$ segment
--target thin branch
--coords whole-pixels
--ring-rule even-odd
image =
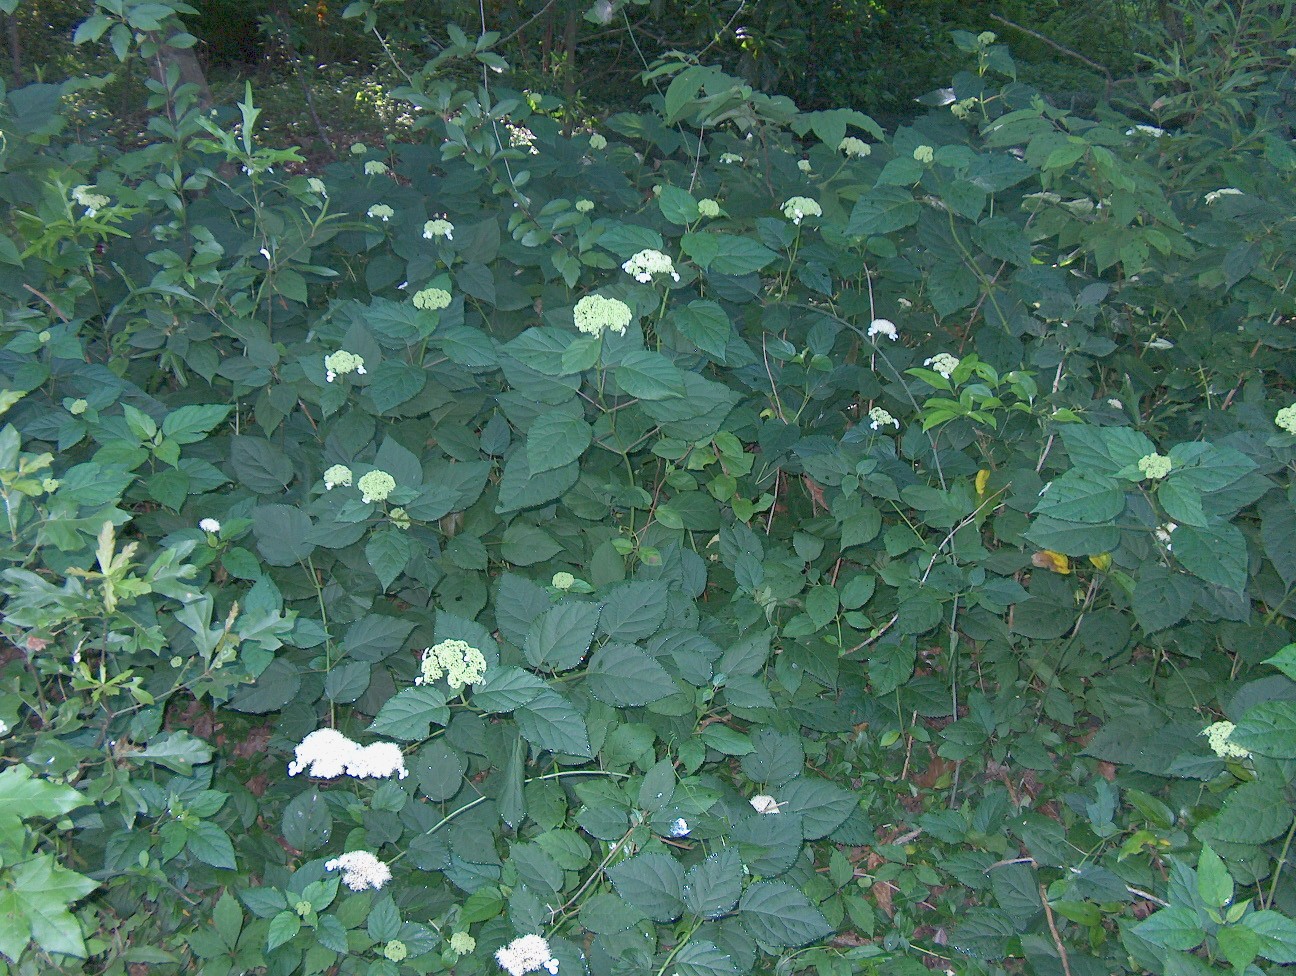
[[[1109,69],[1074,50],[1063,45],[1038,32],[1020,25],[996,13],[991,13],[991,18],[1037,39],[1058,51],[1078,60],[1086,65],[1103,74],[1106,80],[1106,89],[1105,96],[1110,97],[1114,81],[1113,75]]]
[[[1048,901],[1047,888],[1043,885],[1039,885],[1039,892],[1045,913],[1048,926],[1055,946],[1059,954],[1064,976],[1072,976],[1068,955],[1059,933],[1051,907]]]

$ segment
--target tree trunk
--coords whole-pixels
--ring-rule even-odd
[[[161,33],[154,33],[150,36],[157,46],[157,53],[149,62],[150,72],[155,79],[168,87],[168,114],[174,119],[176,115],[174,97],[167,80],[172,67],[176,69],[179,85],[192,84],[197,87],[196,106],[205,111],[212,106],[212,97],[204,72],[192,48],[178,48],[168,45]]]

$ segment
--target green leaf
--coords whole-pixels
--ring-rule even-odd
[[[409,768],[417,780],[424,795],[429,799],[437,802],[450,799],[462,788],[467,764],[464,756],[445,742],[441,737],[425,744],[412,759]]]
[[[129,758],[134,762],[149,762],[172,770],[182,775],[191,775],[195,765],[202,765],[211,761],[213,749],[207,742],[193,736],[185,730],[181,730],[156,736],[145,749],[129,753]]]
[[[623,900],[646,914],[655,921],[663,923],[674,921],[684,912],[684,871],[673,857],[663,853],[648,853],[634,856],[608,869],[607,875]]]
[[[1197,892],[1207,907],[1219,909],[1229,904],[1233,897],[1234,883],[1223,861],[1208,845],[1204,845],[1197,864]]]
[[[1176,478],[1173,474],[1160,484],[1156,493],[1159,501],[1167,516],[1181,525],[1203,527],[1207,526],[1207,517],[1203,511],[1201,494],[1193,487]]]
[[[736,904],[742,891],[743,875],[743,864],[737,850],[730,847],[708,857],[690,868],[685,876],[682,891],[682,895],[687,911],[702,918],[718,918],[730,912]]]
[[[590,648],[598,621],[600,609],[598,603],[562,603],[547,610],[532,622],[522,649],[527,661],[534,667],[556,672],[568,670],[579,665]]]
[[[280,709],[296,696],[301,687],[301,677],[296,667],[285,658],[277,658],[271,662],[252,685],[241,689],[228,703],[228,707],[235,710],[255,714],[263,714]]]
[[[413,545],[407,532],[394,527],[385,527],[374,532],[365,546],[365,554],[368,563],[378,577],[383,591],[385,593],[405,569],[413,554]]]
[[[308,854],[328,844],[333,824],[333,817],[327,803],[317,789],[313,788],[307,792],[299,794],[285,806],[282,819],[283,840],[292,848]]]
[[[1186,951],[1194,949],[1204,941],[1205,934],[1198,921],[1195,911],[1185,907],[1172,906],[1160,910],[1132,928],[1134,933],[1154,945]]]
[[[193,825],[189,829],[186,847],[193,855],[203,862],[217,868],[232,869],[238,867],[232,843],[227,833],[214,823],[204,821]]]
[[[904,188],[889,186],[878,186],[857,200],[843,232],[848,236],[868,236],[888,234],[917,223],[921,213],[920,205],[914,200],[911,192]]]
[[[1195,833],[1204,843],[1223,842],[1241,844],[1260,844],[1280,836],[1292,822],[1293,812],[1281,789],[1264,780],[1253,780],[1237,787],[1229,793],[1220,811],[1197,827]]]
[[[724,309],[718,303],[702,300],[696,300],[683,307],[673,309],[670,320],[683,336],[722,365],[726,363],[726,351],[733,332],[733,327]]]
[[[1139,624],[1145,632],[1150,634],[1174,625],[1184,618],[1192,607],[1198,585],[1182,574],[1169,571],[1157,564],[1144,569],[1136,583],[1133,598],[1133,609]]]
[[[562,551],[562,546],[543,530],[537,526],[519,521],[511,524],[504,532],[501,542],[500,553],[504,560],[515,566],[529,566],[546,561]]]
[[[858,800],[855,794],[826,780],[801,775],[781,787],[777,799],[782,803],[781,812],[801,814],[802,819],[803,835],[808,841],[825,837],[839,827],[858,806]]]
[[[473,688],[472,703],[486,712],[511,712],[534,699],[547,687],[542,679],[518,667],[489,669],[484,680]]]
[[[349,627],[343,645],[347,654],[356,660],[374,663],[389,657],[399,651],[414,628],[413,622],[379,614],[369,614],[357,620]]]
[[[680,976],[739,976],[739,968],[732,955],[707,940],[690,939],[675,955],[671,963],[672,973],[678,972]]]
[[[0,771],[0,821],[7,820],[11,822],[36,817],[51,819],[60,817],[89,801],[72,787],[33,776],[31,769],[25,765],[15,765]]]
[[[1145,436],[1129,427],[1110,427],[1102,428],[1079,424],[1068,424],[1061,427],[1061,436],[1073,466],[1087,474],[1113,476],[1127,467],[1136,466],[1139,459],[1156,452],[1156,446]]]
[[[584,719],[571,704],[551,689],[545,688],[534,698],[514,711],[514,718],[523,736],[539,750],[592,759],[588,729]]]
[[[981,285],[976,274],[960,262],[939,262],[928,279],[928,294],[938,316],[943,318],[971,304],[980,293]]]
[[[728,756],[742,756],[754,751],[751,742],[747,735],[726,725],[718,723],[714,723],[703,728],[697,737],[699,741],[708,747]]]
[[[13,864],[8,880],[8,891],[0,892],[0,916],[10,916],[19,920],[14,928],[6,933],[11,946],[16,932],[28,926],[32,938],[45,952],[66,954],[80,958],[86,958],[81,923],[68,911],[68,907],[98,887],[97,882],[60,866],[50,854],[40,854]]]
[[[267,440],[250,436],[236,436],[231,439],[230,450],[230,463],[236,482],[258,494],[276,494],[283,491],[294,477],[294,469],[291,459]]]
[[[1262,703],[1247,710],[1237,724],[1229,739],[1238,745],[1264,756],[1277,759],[1296,759],[1296,702],[1273,700]]]
[[[610,642],[594,653],[585,672],[586,686],[593,697],[607,704],[619,707],[643,706],[670,696],[677,692],[676,685],[662,666],[646,653],[634,645]]]
[[[526,452],[528,469],[533,475],[557,469],[577,460],[589,446],[593,438],[592,428],[580,416],[573,416],[563,411],[550,411],[539,416],[528,430],[526,438]]]
[[[1219,524],[1206,529],[1190,525],[1181,525],[1173,532],[1173,554],[1177,562],[1196,577],[1241,594],[1245,591],[1247,579],[1247,549],[1245,537],[1236,526],[1229,524]]]
[[[776,947],[796,947],[818,940],[832,931],[832,927],[820,911],[813,906],[802,892],[791,885],[780,881],[760,881],[749,886],[743,894],[738,907],[738,919],[750,935],[759,942]]]
[[[1273,962],[1284,965],[1296,963],[1296,921],[1276,911],[1262,910],[1244,915],[1240,922],[1259,937],[1258,954]]]
[[[417,741],[428,737],[431,725],[444,726],[449,720],[450,714],[444,694],[435,687],[425,685],[402,690],[385,702],[368,728],[370,733],[406,741]]]
[[[1296,680],[1296,642],[1285,646],[1274,655],[1263,662],[1276,668],[1292,680]]]
[[[253,510],[253,528],[257,541],[257,548],[265,562],[274,566],[294,566],[308,557],[315,549],[314,543],[310,541],[311,519],[300,509],[288,505],[274,504],[259,506]]]
[[[580,467],[574,462],[552,470],[538,473],[531,472],[525,450],[515,449],[506,464],[499,488],[496,514],[504,514],[540,506],[563,496],[576,482],[580,473]]]
[[[598,623],[598,632],[610,638],[625,642],[645,640],[659,630],[666,618],[668,599],[668,590],[666,584],[659,581],[631,581],[619,585],[610,590],[602,607]]]
[[[398,406],[409,401],[422,392],[429,376],[426,370],[397,360],[388,360],[380,363],[371,370],[370,380],[365,389],[365,394],[373,403],[375,411],[380,415],[389,414]]]
[[[698,220],[699,216],[697,201],[685,190],[668,184],[660,186],[660,192],[657,197],[658,206],[666,220],[676,225],[685,226]]]
[[[301,928],[301,919],[295,912],[285,910],[276,915],[271,921],[267,931],[267,951],[272,951],[295,937]]]
[[[162,433],[171,440],[180,445],[196,443],[204,439],[207,434],[227,417],[231,410],[230,406],[214,405],[185,405],[167,414],[162,425]]]
[[[623,392],[630,396],[645,400],[659,400],[686,395],[682,373],[663,354],[644,350],[633,350],[625,355],[610,372]]]
[[[1043,514],[1057,520],[1093,524],[1113,521],[1123,510],[1125,505],[1124,493],[1118,482],[1109,477],[1080,469],[1073,469],[1054,480],[1041,497],[1032,514]]]

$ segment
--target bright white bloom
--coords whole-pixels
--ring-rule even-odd
[[[218,534],[221,530],[221,523],[217,520],[213,518],[205,518],[199,521],[198,527],[203,531],[209,533]]]
[[[1110,398],[1105,402],[1111,407],[1118,410],[1123,409],[1124,406],[1122,401],[1116,398]]]
[[[570,589],[575,584],[575,577],[570,572],[558,572],[553,575],[551,585],[557,589],[564,590]]]
[[[427,221],[424,226],[423,237],[430,240],[439,237],[443,237],[448,240],[453,240],[453,235],[454,225],[446,219],[440,218]]]
[[[1292,404],[1279,410],[1275,417],[1275,424],[1285,431],[1291,434],[1296,434],[1296,404]]]
[[[1159,480],[1168,475],[1172,467],[1172,462],[1170,458],[1154,453],[1138,459],[1137,466],[1145,478]]]
[[[573,311],[574,323],[579,331],[597,337],[609,330],[624,336],[627,327],[632,320],[633,314],[629,306],[619,300],[596,295],[587,295],[578,300]],[[646,279],[651,281],[651,275]]]
[[[354,372],[361,375],[366,373],[363,357],[344,350],[340,350],[325,357],[326,377],[327,382],[332,382],[340,375],[344,375]]]
[[[371,218],[380,220],[387,223],[394,214],[393,208],[385,204],[377,204],[370,207],[367,212],[367,216]]]
[[[994,43],[997,39],[997,35],[991,31],[983,31],[977,36],[977,41],[980,46],[984,47]]]
[[[588,213],[594,209],[594,205],[593,201],[586,199],[580,199],[575,202],[574,206],[577,212],[582,213]]]
[[[108,196],[91,192],[92,188],[88,185],[81,185],[71,189],[71,195],[74,201],[85,208],[84,217],[93,218],[99,210],[107,206],[111,202]]]
[[[394,775],[403,780],[408,774],[400,746],[390,742],[379,742],[362,747],[358,747],[351,754],[346,763],[346,774],[358,778],[389,778]]]
[[[389,168],[384,162],[376,161],[369,161],[364,164],[364,174],[370,176],[379,175],[383,175],[389,172]]]
[[[786,218],[799,225],[805,216],[821,216],[822,212],[820,205],[813,199],[801,196],[794,196],[784,203],[782,210]]]
[[[705,198],[697,202],[700,216],[712,218],[720,216],[721,209],[717,201],[709,198]]]
[[[842,139],[839,145],[839,150],[849,157],[856,158],[860,158],[865,157],[871,154],[871,146],[863,140],[856,137],[849,136]]]
[[[396,487],[395,479],[388,473],[380,470],[373,470],[360,477],[357,486],[362,493],[362,502],[367,503],[385,500]]]
[[[351,487],[353,482],[353,471],[345,465],[337,464],[327,468],[323,475],[323,480],[327,491],[339,486]]]
[[[456,932],[451,935],[449,942],[450,948],[459,955],[466,955],[475,951],[476,945],[476,939],[467,932]]]
[[[680,275],[674,269],[672,259],[667,255],[655,249],[643,249],[622,265],[623,270],[642,283],[652,283],[654,274],[667,274],[677,283],[680,279]]]
[[[893,341],[897,340],[898,336],[897,328],[894,323],[886,319],[879,318],[872,321],[867,332],[867,337],[872,338],[879,335],[885,336]]]
[[[686,820],[681,817],[672,822],[669,831],[669,836],[677,838],[687,836],[690,832],[690,828]]]
[[[798,169],[803,173],[809,174],[812,168],[809,160],[805,159],[802,159],[797,162]]]
[[[597,151],[605,150],[608,144],[607,140],[601,133],[595,133],[590,136],[589,143],[591,149]]]
[[[1222,196],[1237,195],[1243,195],[1242,191],[1236,188],[1228,187],[1214,191],[1208,192],[1205,196],[1204,200],[1207,205],[1215,204]]]
[[[7,723],[0,719],[0,737],[4,736],[8,734],[10,730],[10,728]]]
[[[523,976],[527,973],[545,969],[551,974],[556,974],[558,970],[558,962],[552,957],[547,940],[539,935],[527,935],[518,938],[498,950],[495,955],[498,964],[512,976]]]
[[[1230,737],[1235,729],[1235,724],[1227,721],[1221,721],[1208,726],[1198,734],[1205,735],[1208,739],[1208,743],[1217,756],[1224,758],[1246,759],[1250,757],[1250,751],[1230,741]]]
[[[357,743],[338,731],[330,728],[323,728],[309,733],[295,749],[295,758],[288,766],[288,775],[293,776],[307,770],[310,776],[325,779],[333,779],[346,773],[347,764],[359,747]]]
[[[870,427],[874,430],[878,430],[887,425],[893,426],[898,429],[898,421],[889,412],[882,408],[875,406],[869,410],[868,415],[871,421]]]
[[[719,162],[722,164],[740,164],[744,161],[742,156],[734,153],[726,152],[719,157]]]
[[[901,305],[904,309],[909,309],[913,307],[913,302],[905,297],[901,297],[897,299],[897,303]]]
[[[525,148],[533,155],[538,155],[539,151],[534,147],[535,134],[528,128],[510,123],[505,123],[509,133],[509,143],[511,148]]]
[[[462,640],[451,639],[443,641],[425,650],[420,665],[421,674],[415,681],[416,685],[430,684],[444,677],[448,685],[455,690],[481,681],[487,669],[486,661],[481,651]]]
[[[923,366],[929,366],[944,378],[949,379],[954,370],[958,367],[960,359],[948,353],[940,353],[935,356],[924,360]]]
[[[1161,138],[1165,133],[1164,129],[1154,126],[1143,124],[1139,124],[1125,131],[1127,136],[1139,133],[1155,138]]]
[[[443,289],[437,288],[429,288],[417,291],[413,297],[413,302],[416,308],[427,310],[438,310],[448,307],[451,302],[451,294]]]
[[[921,164],[928,165],[934,161],[934,150],[931,146],[921,145],[914,149],[913,154],[913,158]]]
[[[752,807],[760,814],[777,814],[781,812],[780,808],[782,804],[777,801],[771,795],[755,795],[749,801]]]
[[[323,196],[327,196],[327,192],[326,187],[323,181],[314,177],[310,177],[307,181],[308,188],[310,192]]]
[[[391,880],[391,869],[371,853],[364,851],[350,851],[325,863],[325,870],[343,870],[342,882],[355,892],[370,889],[380,889]]]
[[[1167,550],[1172,550],[1172,533],[1178,527],[1176,522],[1169,522],[1156,528],[1154,534],[1158,541],[1165,546]]]

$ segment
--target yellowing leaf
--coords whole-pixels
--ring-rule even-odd
[[[1110,567],[1112,563],[1112,557],[1110,553],[1106,552],[1089,556],[1088,559],[1091,564],[1100,571],[1106,572]]]
[[[975,487],[978,497],[984,496],[991,472],[987,469],[982,469],[977,472],[975,480]]]
[[[1035,567],[1048,570],[1063,575],[1069,575],[1071,571],[1070,561],[1066,555],[1050,550],[1044,550],[1033,554],[1031,562]]]

